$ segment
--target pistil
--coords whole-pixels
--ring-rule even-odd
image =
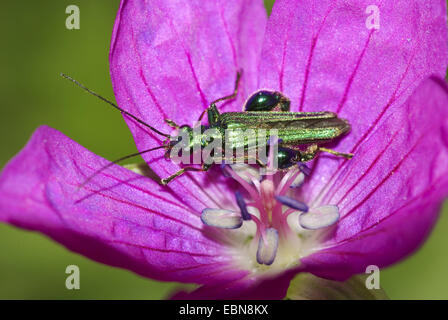
[[[248,199],[239,191],[235,192],[235,198],[238,210],[229,210],[225,208],[214,209],[210,208],[203,210],[201,218],[204,224],[223,229],[238,229],[245,223],[256,223],[256,233],[249,236],[252,240],[257,242],[256,261],[261,265],[271,265],[275,261],[278,253],[287,252],[286,257],[282,257],[282,264],[286,258],[294,260],[297,256],[288,251],[299,249],[289,241],[300,238],[297,230],[315,230],[331,226],[339,220],[339,211],[336,205],[327,205],[314,208],[310,208],[306,203],[292,197],[291,189],[299,187],[304,183],[306,176],[310,175],[311,171],[305,164],[301,163],[295,168],[291,168],[286,172],[276,171],[273,165],[273,150],[272,145],[276,140],[271,144],[267,168],[262,169],[269,174],[260,182],[260,173],[253,167],[245,164],[231,165],[221,165],[225,175],[234,179],[240,184],[247,193]],[[298,214],[295,227],[288,224],[288,216],[294,213]]]

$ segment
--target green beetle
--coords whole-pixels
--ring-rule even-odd
[[[166,138],[163,145],[126,156],[112,162],[97,171],[82,184],[83,186],[97,174],[110,166],[123,160],[159,149],[165,149],[165,158],[171,158],[171,152],[175,147],[190,153],[207,148],[214,137],[207,135],[206,131],[214,128],[215,138],[226,137],[224,147],[232,150],[239,148],[247,149],[252,145],[267,145],[273,129],[279,139],[277,157],[279,170],[286,170],[294,165],[312,160],[321,151],[349,159],[354,155],[343,153],[322,147],[321,145],[335,140],[350,131],[350,125],[347,120],[342,119],[332,112],[290,112],[290,100],[278,91],[259,90],[248,98],[242,112],[233,112],[219,113],[216,104],[221,101],[230,100],[236,97],[242,72],[238,72],[236,78],[234,92],[230,95],[218,99],[212,102],[207,109],[203,111],[199,118],[200,123],[206,113],[208,117],[208,125],[199,125],[199,134],[189,125],[178,126],[173,120],[165,119],[166,123],[177,130],[177,134],[172,136],[162,132],[114,104],[65,74],[60,74],[65,78],[73,82],[88,92],[104,101],[137,122],[147,127],[157,134]],[[187,166],[165,179],[160,179],[160,184],[165,185],[177,177],[189,171],[207,171],[212,164],[203,162],[201,167]],[[240,139],[241,131],[254,130],[256,141],[250,138]],[[223,158],[225,163],[235,160],[232,152],[231,157]],[[257,157],[256,162],[261,165],[266,165]],[[188,137],[188,143],[183,142],[183,137]],[[263,133],[262,140],[259,139],[259,132]]]
[[[186,125],[180,126],[170,119],[165,121],[172,127],[178,129],[181,133],[171,137],[165,142],[166,155],[168,159],[172,148],[182,141],[181,136],[188,136],[189,144],[182,146],[183,150],[192,152],[195,147],[205,148],[209,144],[210,138],[205,133],[207,129],[215,129],[222,137],[226,136],[225,143],[225,148],[235,149],[243,147],[247,150],[248,146],[261,143],[268,144],[271,130],[275,129],[279,139],[278,152],[278,169],[285,170],[296,164],[312,160],[321,151],[326,152],[349,159],[354,155],[343,153],[322,147],[321,144],[330,142],[349,132],[351,127],[347,120],[339,118],[335,113],[326,111],[320,112],[290,112],[290,100],[280,92],[264,90],[257,91],[246,101],[243,112],[233,112],[219,113],[216,103],[221,101],[233,99],[237,96],[240,73],[238,73],[233,94],[213,101],[210,105],[199,117],[200,122],[204,115],[208,114],[208,126],[201,125],[200,134],[195,138],[193,127]],[[169,177],[161,180],[161,184],[165,185],[187,171],[207,171],[212,165],[203,163],[201,168],[193,167],[185,167]],[[251,129],[255,133],[254,137],[259,137],[258,132],[265,133],[263,142],[258,138],[256,142],[249,139],[241,139],[241,132]],[[230,162],[235,159],[223,159]],[[257,159],[258,164],[264,165],[262,163]]]

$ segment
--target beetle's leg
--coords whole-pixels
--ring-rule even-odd
[[[261,160],[257,158],[256,161],[259,166],[263,168],[264,168],[268,165],[262,161]]]
[[[199,171],[208,171],[211,166],[212,165],[203,164],[201,168],[193,167],[186,167],[181,169],[172,175],[167,178],[161,179],[159,183],[164,186],[176,178],[187,172],[194,171],[198,172]]]
[[[175,121],[169,119],[165,119],[165,122],[171,127],[175,129],[179,129],[180,126],[174,122]]]
[[[205,111],[204,109],[200,116],[198,120],[198,122],[201,122],[203,117],[207,111],[209,109],[205,109]]]
[[[314,159],[318,152],[320,151],[332,154],[336,156],[343,157],[347,159],[351,159],[354,155],[350,153],[343,153],[330,149],[322,147],[320,147],[316,144],[311,144],[313,145],[309,145],[305,151],[301,151],[300,149],[292,147],[288,147],[295,150],[299,150],[300,154],[300,162],[305,162]]]
[[[221,101],[233,99],[237,96],[238,91],[241,77],[242,73],[242,69],[237,72],[233,94],[217,99],[210,103],[209,107],[202,112],[197,122],[201,122],[203,117],[204,117],[205,113],[209,113],[210,115],[210,111],[215,114],[217,112],[216,103]]]
[[[233,93],[224,97],[215,100],[209,105],[215,104],[218,102],[226,100],[234,99],[237,95],[239,86],[240,80],[242,74],[242,70],[238,70],[237,73],[235,82],[234,89]]]
[[[229,158],[224,155],[222,159],[225,164],[232,164],[241,163],[241,160],[244,164],[248,164],[248,165],[252,164],[256,164],[262,167],[266,167],[268,165],[256,156],[249,156],[249,154],[244,154],[244,156],[239,158],[232,156]],[[250,164],[251,161],[255,161],[251,163]]]
[[[311,144],[313,145],[309,145],[305,151],[303,151],[297,148],[291,148],[294,150],[298,150],[299,152],[299,161],[302,162],[306,162],[311,160],[315,158],[319,150],[319,148],[317,144]]]
[[[353,156],[353,154],[349,153],[343,153],[330,149],[319,147],[319,150],[325,152],[341,157],[343,157],[347,159],[351,159]]]

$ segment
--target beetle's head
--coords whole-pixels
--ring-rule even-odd
[[[282,170],[287,169],[301,161],[299,151],[294,150],[292,149],[279,147],[278,149],[277,156],[277,161],[278,169]]]
[[[280,92],[264,90],[260,90],[255,93],[249,97],[245,104],[244,111],[290,111],[290,100]]]
[[[176,130],[177,131],[164,141],[164,145],[166,150],[165,154],[165,158],[170,159],[170,154],[173,148],[176,147],[177,151],[181,151],[188,152],[193,149],[193,128],[187,125],[183,125]]]

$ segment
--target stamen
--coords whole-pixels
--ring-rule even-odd
[[[298,168],[294,168],[294,169],[289,170],[283,177],[278,187],[279,192],[276,193],[279,195],[283,195],[287,192],[287,188],[295,188],[299,187],[303,184],[305,177],[303,173]]]
[[[202,211],[201,218],[202,222],[207,225],[210,226],[227,229],[236,229],[241,227],[243,222],[242,217],[240,213],[229,210],[221,209],[213,209],[207,208]]]
[[[305,178],[305,174],[301,172],[301,173],[297,175],[293,181],[291,183],[289,187],[290,188],[296,188],[300,187],[303,183]]]
[[[236,191],[235,194],[237,204],[241,211],[241,215],[243,220],[251,220],[251,216],[249,212],[248,213],[247,205],[245,202],[243,197],[239,191]]]
[[[304,212],[308,212],[309,209],[307,205],[304,203],[294,199],[287,196],[281,196],[277,195],[276,197],[275,195],[276,200],[285,205],[291,208]]]
[[[275,187],[274,183],[270,180],[263,180],[261,183],[260,189],[261,197],[263,205],[268,213],[269,214],[271,214],[273,209],[276,204],[274,197],[275,193]]]
[[[260,237],[258,246],[257,255],[257,262],[260,264],[270,265],[274,262],[276,255],[278,246],[278,242],[279,238],[277,230],[273,228],[270,228],[265,231],[264,237]]]
[[[267,141],[267,145],[272,146],[270,145],[279,144],[283,142],[284,141],[280,138],[277,138],[279,137],[272,135],[274,136],[270,136]]]
[[[253,183],[254,180],[260,181],[260,175],[259,170],[249,165],[245,164],[234,164],[230,165],[231,169],[241,178],[245,180],[245,181],[249,183]]]
[[[302,213],[299,217],[299,223],[303,228],[307,229],[314,230],[327,227],[332,225],[339,220],[339,208],[335,205],[328,205],[315,208],[311,209],[308,213]]]
[[[245,241],[243,245],[255,255],[253,251],[257,244],[256,261],[261,265],[270,265],[274,263],[278,252],[277,264],[282,264],[286,261],[293,264],[299,259],[300,255],[296,250],[304,239],[297,237],[297,232],[301,233],[306,229],[314,230],[331,226],[339,220],[339,211],[337,206],[332,205],[309,208],[306,203],[294,199],[293,193],[289,188],[296,188],[302,185],[306,177],[311,174],[311,169],[303,163],[299,163],[284,174],[275,167],[275,148],[282,141],[273,135],[268,141],[269,151],[266,167],[262,166],[260,168],[243,163],[221,164],[221,168],[226,176],[230,176],[246,190],[247,194],[243,198],[242,191],[235,191],[235,197],[239,210],[213,209],[209,208],[202,211],[201,221],[206,225],[226,229],[236,229],[241,227],[246,220],[250,220],[255,223],[248,223],[241,229],[241,233],[250,235],[241,240]],[[298,214],[298,218],[291,219],[291,213]],[[279,250],[279,246],[285,244],[285,249]],[[297,222],[303,229],[298,229]],[[249,239],[250,244],[248,245],[245,239]]]
[[[230,166],[225,166],[224,170],[226,170],[228,174],[245,188],[252,198],[254,200],[258,199],[259,197],[258,191],[254,186],[247,182],[238,175],[235,171],[230,168]]]
[[[220,166],[222,172],[224,176],[224,177],[229,178],[227,177],[231,177],[231,176],[228,172],[226,168],[227,168],[227,164],[223,162],[222,162]]]
[[[274,159],[277,155],[275,153],[276,150],[274,150],[276,145],[282,142],[282,139],[280,139],[276,136],[270,136],[267,142],[269,146],[269,150],[267,166],[264,171],[265,171],[265,173],[271,181],[273,178],[273,174],[275,174],[277,170],[277,168],[274,164]]]
[[[300,162],[298,164],[298,168],[305,174],[303,175],[309,176],[311,173],[311,169],[305,164]]]

